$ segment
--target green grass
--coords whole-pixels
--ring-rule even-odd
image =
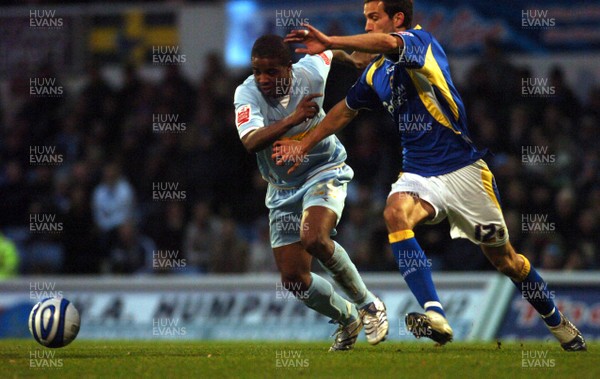
[[[31,340],[0,340],[0,378],[38,377],[75,378],[221,378],[225,377],[238,378],[297,378],[437,378],[545,378],[549,379],[568,378],[600,378],[600,343],[588,343],[588,353],[565,353],[557,343],[543,342],[513,343],[451,343],[444,347],[436,347],[431,343],[384,343],[374,347],[359,342],[353,352],[327,353],[329,343],[271,342],[162,342],[89,341],[78,340],[63,349],[46,349]],[[537,358],[530,358],[530,364],[547,367],[523,368],[523,353],[535,354]],[[33,365],[62,367],[29,367]],[[305,367],[288,367],[292,365]]]

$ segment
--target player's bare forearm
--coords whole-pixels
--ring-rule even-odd
[[[305,137],[301,141],[291,140],[281,140],[274,143],[273,151],[271,156],[279,166],[283,166],[290,162],[294,162],[288,171],[288,175],[296,170],[304,160],[303,159],[318,142],[342,129],[356,116],[357,112],[352,110],[347,107],[343,99],[331,109],[323,120]]]
[[[386,33],[370,33],[351,36],[330,36],[329,39],[331,44],[329,47],[333,49],[349,49],[369,53],[397,53],[399,48],[403,47],[403,42],[401,38],[395,37]]]
[[[344,50],[333,50],[333,60],[346,65],[351,66],[357,69],[362,69],[366,68],[372,59],[374,55],[362,52],[354,52],[351,54],[346,53]]]
[[[345,127],[357,114],[357,112],[348,108],[345,103],[345,100],[341,100],[329,111],[324,119],[301,141],[304,146],[304,151],[308,152],[319,142],[327,137],[336,133]]]
[[[307,120],[315,117],[318,113],[320,108],[314,99],[323,96],[319,93],[313,93],[304,97],[293,112],[289,115],[281,120],[274,123],[266,127],[257,129],[251,132],[242,139],[243,144],[247,151],[255,153],[264,149],[272,144],[287,132],[291,128]]]
[[[291,128],[295,125],[289,116],[283,119],[265,127],[259,128],[252,131],[242,138],[242,142],[247,151],[251,153],[256,153],[266,148],[272,144],[288,131]]]
[[[306,46],[303,48],[296,48],[295,53],[318,54],[328,49],[339,49],[344,50],[349,49],[362,52],[371,53],[381,53],[388,54],[397,53],[399,48],[403,47],[404,42],[401,38],[385,33],[372,33],[349,36],[328,36],[312,26],[308,24],[303,24],[308,30],[294,30],[285,37],[284,41],[290,43],[300,43]]]

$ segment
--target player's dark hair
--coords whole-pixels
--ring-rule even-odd
[[[281,65],[287,66],[290,61],[291,63],[292,57],[289,46],[284,42],[282,37],[275,35],[263,35],[256,40],[252,48],[251,55],[252,57],[265,58],[274,58],[278,60]]]
[[[413,0],[364,0],[364,4],[374,1],[382,1],[384,4],[384,11],[391,20],[396,13],[401,12],[404,14],[404,21],[401,26],[405,27],[406,29],[410,29],[412,25],[413,11]]]

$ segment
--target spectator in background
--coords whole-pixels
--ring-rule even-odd
[[[549,80],[549,85],[554,88],[555,94],[547,99],[549,102],[556,105],[560,109],[563,114],[575,116],[580,114],[581,106],[575,95],[566,82],[562,68],[558,66],[554,66],[551,70]]]
[[[168,112],[179,116],[179,122],[187,122],[190,120],[196,95],[195,90],[185,77],[181,74],[180,66],[176,65],[170,65],[165,68],[165,73],[164,78],[159,86],[162,95],[158,98],[158,102],[172,111]]]
[[[37,166],[29,169],[29,174],[28,183],[30,190],[31,200],[45,204],[54,207],[57,205],[52,202],[53,179],[54,169],[50,166]]]
[[[155,259],[154,255],[157,250],[153,241],[148,237],[139,233],[138,229],[132,220],[128,220],[118,227],[118,231],[116,243],[110,252],[109,259],[101,270],[105,273],[129,274],[133,273],[152,272],[154,265]]]
[[[466,94],[470,99],[484,98],[497,109],[507,109],[510,102],[517,94],[521,82],[517,80],[518,76],[516,68],[512,65],[504,52],[500,41],[492,37],[485,38],[484,52],[478,62],[470,69],[467,76],[470,81]],[[506,112],[497,112],[495,116],[498,116],[497,122],[505,124],[503,117]]]
[[[522,148],[524,145],[528,145],[530,122],[530,113],[525,105],[515,104],[510,108],[508,126],[508,135],[504,137],[507,139],[507,152],[519,156],[522,154]]]
[[[117,104],[117,114],[120,121],[124,120],[134,106],[137,97],[143,85],[143,84],[136,72],[135,66],[131,64],[127,64],[123,71],[123,84],[116,94]]]
[[[117,241],[117,223],[105,230],[99,223],[109,217],[100,214],[95,202],[100,187],[107,203],[115,202],[119,186],[108,187],[105,180],[96,185],[109,157],[120,162],[127,190],[127,206],[116,206],[116,213],[128,213],[122,219],[133,217],[134,207],[148,213],[159,207],[159,213],[144,214],[146,234],[156,240],[159,249],[180,250],[193,269],[208,273],[217,242],[222,240],[220,218],[212,213],[204,199],[223,208],[231,208],[236,227],[258,237],[249,245],[248,268],[252,271],[270,270],[274,262],[262,255],[261,229],[254,221],[262,214],[266,184],[257,171],[254,157],[246,153],[230,134],[235,132],[230,96],[241,79],[232,76],[218,51],[208,56],[199,82],[189,82],[176,67],[165,67],[163,79],[157,84],[143,78],[132,65],[124,66],[123,83],[115,93],[97,65],[89,65],[79,94],[48,65],[35,72],[9,78],[2,100],[2,124],[0,128],[0,227],[18,247],[24,272],[99,273],[100,258],[107,258],[110,248],[100,243],[100,236],[112,235]],[[564,241],[564,268],[572,270],[598,268],[600,263],[598,219],[600,212],[600,141],[597,130],[600,123],[600,87],[591,87],[585,99],[578,97],[581,89],[568,85],[567,68],[554,67],[547,74],[556,96],[527,98],[520,96],[521,79],[541,76],[529,66],[514,68],[499,43],[488,39],[485,53],[465,77],[463,96],[476,144],[490,148],[495,156],[489,160],[499,185],[510,235],[515,245],[534,255],[531,260],[542,265],[549,236],[522,231],[522,214],[548,215],[550,222],[556,222],[556,232]],[[386,200],[387,185],[400,170],[401,154],[391,141],[397,137],[396,127],[387,117],[373,121],[373,114],[341,132],[357,175],[348,188],[349,216],[339,222],[339,238],[353,237],[353,229],[365,235],[362,243],[350,250],[362,270],[394,270],[391,251],[385,254],[387,233],[380,225],[368,224],[368,233],[356,228],[350,214],[353,203],[365,204],[381,219],[378,207]],[[64,232],[54,236],[30,233],[28,226],[30,208],[56,213],[64,223]],[[189,201],[172,205],[150,200],[152,182],[177,181],[187,192]],[[354,82],[356,70],[346,67],[345,72],[333,63],[325,105],[336,103]],[[151,129],[153,113],[180,113],[179,121],[188,123],[185,133],[174,135],[158,134]],[[433,229],[419,237],[433,249],[440,249],[440,261],[454,254],[466,260],[462,245],[446,244],[447,231],[440,236]],[[30,163],[30,145],[54,146],[65,159],[62,165],[41,167]],[[55,78],[65,91],[64,97],[31,97],[29,77]],[[558,162],[550,165],[526,165],[522,160],[523,146],[547,146]],[[62,260],[53,260],[57,267],[28,263],[28,252],[59,256],[64,247],[64,267],[60,267]],[[187,214],[181,208],[190,207],[200,198],[207,209]],[[238,186],[231,186],[230,177],[236,177]]]
[[[220,230],[219,221],[211,212],[209,204],[201,201],[194,204],[192,219],[186,228],[184,242],[185,257],[190,268],[195,270],[200,273],[208,273],[211,257],[215,252],[215,247],[219,239],[225,238],[219,232]]]
[[[69,205],[68,209],[64,215],[64,230],[61,235],[62,243],[65,249],[65,259],[63,268],[63,272],[67,274],[90,274],[99,273],[101,263],[99,257],[103,252],[99,251],[98,237],[95,230],[93,217],[90,207],[89,195],[84,186],[76,185],[69,191]]]
[[[356,134],[356,142],[348,152],[348,164],[352,167],[355,172],[355,180],[363,184],[370,186],[374,185],[377,178],[378,170],[372,168],[377,166],[383,157],[381,155],[383,151],[381,147],[382,144],[377,133],[376,126],[373,120],[362,118],[361,123],[354,131]],[[344,245],[348,247],[353,245]]]
[[[76,162],[80,157],[82,153],[82,145],[83,139],[81,135],[82,133],[78,130],[77,119],[76,115],[70,114],[63,120],[60,132],[56,135],[55,142],[58,151],[63,154],[64,162],[65,164],[70,165]]]
[[[39,70],[31,75],[30,79],[35,78],[38,84],[30,85],[30,94],[24,104],[18,117],[25,123],[29,133],[30,145],[43,145],[52,140],[52,136],[55,130],[59,129],[60,112],[65,102],[65,83],[61,81],[53,67],[49,64],[44,64]],[[46,91],[57,91],[62,90],[62,95],[52,96],[31,96],[31,89],[36,93],[43,93]],[[54,84],[44,84],[45,81],[53,81]]]
[[[30,188],[25,179],[25,171],[22,165],[16,161],[9,161],[4,165],[3,170],[0,174],[0,226],[22,226],[27,225],[28,219],[27,214],[31,197]]]
[[[59,274],[62,270],[64,262],[64,249],[60,241],[60,237],[64,230],[64,222],[52,205],[44,202],[31,202],[28,212],[30,216],[28,228],[29,232],[29,238],[24,244],[23,258],[24,266],[23,274],[36,275]]]
[[[370,249],[370,238],[376,225],[379,220],[379,215],[374,217],[370,213],[370,202],[362,201],[358,203],[350,205],[346,212],[345,223],[340,227],[340,231],[336,239],[341,246],[348,246],[347,252],[359,271],[368,268],[370,264],[370,258],[373,253]]]
[[[203,102],[211,101],[216,103],[229,105],[229,98],[235,87],[232,89],[232,81],[226,70],[226,66],[223,61],[221,54],[215,51],[210,53],[206,57],[205,66],[205,70],[200,80],[199,91],[199,97],[202,98]]]
[[[563,236],[566,240],[565,242],[567,246],[576,246],[578,242],[577,239],[577,200],[574,192],[572,188],[566,187],[559,191],[555,198],[554,206],[556,211],[556,226],[557,232]]]
[[[231,218],[224,218],[222,222],[220,233],[211,255],[211,273],[242,273],[247,271],[248,251],[248,247],[246,243],[240,236],[238,232],[235,220]]]
[[[104,166],[102,182],[94,189],[92,203],[94,221],[100,233],[101,245],[103,252],[100,254],[106,254],[113,246],[117,237],[117,229],[128,221],[134,217],[135,196],[132,188],[127,179],[122,176],[119,165],[115,163],[110,163]]]
[[[540,268],[547,270],[557,270],[563,267],[565,256],[563,248],[561,243],[557,241],[552,241],[547,243],[541,251],[541,257]]]
[[[148,234],[152,237],[156,244],[157,249],[162,250],[168,250],[180,252],[183,256],[183,251],[185,232],[185,213],[184,204],[180,202],[168,202],[163,204],[158,214],[151,216],[147,229]]]
[[[101,74],[100,66],[97,63],[93,62],[88,65],[88,82],[83,89],[80,97],[82,102],[83,110],[85,117],[82,121],[87,124],[94,120],[106,120],[108,107],[107,106],[108,103],[114,95],[113,91]]]
[[[265,272],[278,273],[277,268],[272,253],[270,242],[269,226],[267,222],[258,221],[256,228],[256,236],[249,246],[248,268],[248,272],[253,272],[260,273]]]
[[[596,117],[596,118],[600,118],[600,86],[596,86],[591,89],[588,98],[588,104],[584,108],[584,114],[590,114]]]
[[[600,261],[600,231],[598,215],[593,209],[587,208],[580,213],[577,221],[577,225],[579,233],[577,237],[578,243],[576,246],[576,250],[575,254],[579,256],[580,264],[576,267],[570,266],[569,268],[573,269],[576,268],[585,270],[598,269],[598,264]]]

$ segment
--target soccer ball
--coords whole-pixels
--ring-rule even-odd
[[[34,306],[29,316],[29,330],[36,341],[42,345],[51,348],[57,348],[66,346],[76,338],[80,328],[80,317],[78,311],[71,302],[63,298],[46,298]]]

